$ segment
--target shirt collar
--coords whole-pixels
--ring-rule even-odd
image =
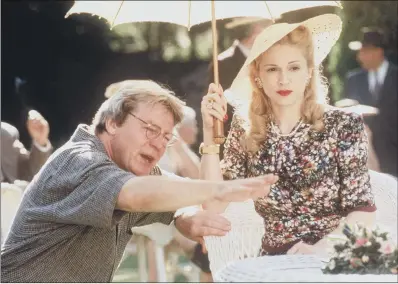
[[[380,78],[384,80],[384,79],[386,75],[388,70],[389,64],[387,60],[384,60],[382,64],[379,67],[377,71],[377,72],[379,75],[379,80]]]
[[[378,82],[384,82],[384,80],[386,76],[388,70],[389,64],[387,60],[384,60],[381,65],[376,69],[378,70],[371,71],[369,75],[376,75],[377,73],[377,78]]]
[[[70,140],[76,143],[76,142],[89,141],[93,143],[95,147],[96,148],[100,151],[106,154],[108,154],[107,153],[103,144],[101,140],[94,134],[94,130],[89,126],[85,124],[79,124],[72,136]]]
[[[250,49],[245,46],[240,42],[238,40],[237,46],[241,51],[245,57],[248,57],[250,53]]]

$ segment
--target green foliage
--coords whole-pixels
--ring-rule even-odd
[[[398,20],[397,16],[398,6],[398,1],[342,1],[343,10],[341,14],[343,22],[343,29],[339,40],[330,54],[327,69],[332,74],[330,80],[332,92],[332,99],[335,101],[341,98],[345,75],[348,71],[359,67],[355,58],[355,53],[348,48],[348,43],[359,39],[361,27],[378,27],[384,30],[388,47],[386,51],[387,57],[394,62],[397,62],[397,34]]]
[[[143,22],[141,23],[129,23],[116,26],[106,34],[109,46],[113,51],[123,53],[142,52],[149,51],[155,59],[166,61],[186,61],[198,59],[205,60],[211,59],[212,53],[212,35],[210,22],[192,27],[190,31],[185,27],[169,23],[153,22]],[[217,25],[219,37],[219,51],[221,52],[233,42],[228,30],[224,28],[225,21],[218,21]]]

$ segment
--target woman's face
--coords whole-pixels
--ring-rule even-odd
[[[295,46],[287,44],[276,44],[261,55],[259,65],[259,76],[262,82],[264,93],[270,98],[272,106],[279,107],[285,107],[299,104],[303,101],[304,93],[311,71],[308,67],[306,58],[304,56],[302,50]]]

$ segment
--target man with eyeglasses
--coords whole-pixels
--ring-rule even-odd
[[[79,125],[69,141],[52,155],[27,188],[1,252],[1,282],[110,282],[120,261],[126,245],[131,237],[131,228],[158,222],[170,225],[174,217],[176,228],[187,237],[197,240],[206,235],[224,235],[230,228],[230,223],[220,216],[205,212],[175,214],[175,210],[188,206],[198,205],[210,200],[231,201],[240,201],[269,194],[269,186],[278,180],[273,175],[252,179],[229,181],[207,181],[184,179],[161,170],[156,165],[166,148],[176,138],[172,135],[173,127],[181,121],[183,103],[168,90],[151,81],[128,81],[115,95],[104,102],[96,113],[91,126]]]

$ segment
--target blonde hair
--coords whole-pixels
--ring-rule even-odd
[[[324,111],[322,103],[326,101],[327,88],[326,81],[321,75],[321,70],[314,65],[314,54],[312,36],[309,30],[305,26],[300,26],[294,30],[280,40],[275,44],[287,44],[296,46],[303,50],[304,55],[307,61],[308,68],[313,69],[309,83],[306,87],[304,95],[304,100],[302,105],[301,114],[304,122],[311,124],[313,129],[318,130],[322,130],[324,125],[322,119]],[[266,140],[267,134],[267,126],[270,121],[272,113],[272,108],[270,100],[258,86],[254,80],[258,76],[260,59],[264,52],[252,62],[249,67],[249,71],[252,90],[252,93],[248,116],[250,124],[244,143],[249,152],[253,152],[257,151],[262,143]]]
[[[109,97],[100,107],[93,119],[92,124],[96,134],[99,134],[106,131],[106,121],[110,119],[114,120],[118,126],[122,125],[125,121],[129,113],[133,112],[141,103],[152,105],[161,104],[171,113],[174,119],[174,125],[176,125],[182,121],[184,115],[183,110],[185,103],[175,96],[175,94],[170,90],[161,86],[155,82],[150,80],[127,80],[121,82],[115,83],[109,86],[107,90]]]

